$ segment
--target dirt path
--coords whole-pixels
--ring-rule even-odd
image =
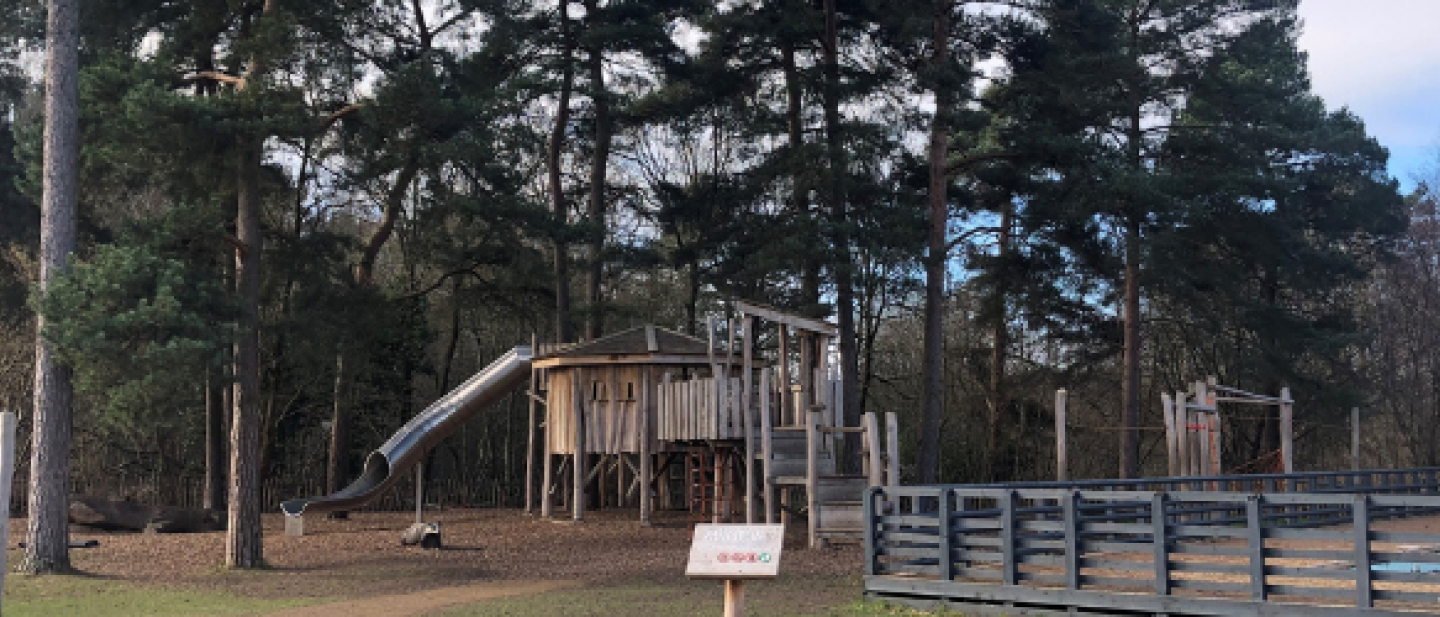
[[[416,616],[447,607],[498,598],[542,593],[580,585],[580,581],[494,581],[411,593],[381,596],[314,606],[289,609],[271,613],[269,617],[395,617]]]

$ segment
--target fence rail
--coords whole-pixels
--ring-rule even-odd
[[[869,596],[913,604],[950,604],[970,610],[1061,612],[1130,611],[1173,614],[1300,615],[1388,614],[1415,610],[1440,611],[1440,540],[1440,534],[1375,523],[1388,519],[1440,512],[1434,469],[1245,477],[1244,490],[1127,490],[1142,486],[1229,486],[1236,478],[1015,484],[1006,486],[877,487],[869,490],[865,501],[866,591]],[[1276,492],[1262,491],[1272,479]],[[1367,477],[1375,481],[1349,483]]]

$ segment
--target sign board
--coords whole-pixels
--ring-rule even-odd
[[[696,524],[686,572],[688,577],[727,579],[770,578],[777,576],[784,535],[784,525],[710,524]]]

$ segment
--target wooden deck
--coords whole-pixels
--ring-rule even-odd
[[[1321,481],[1284,478],[1283,488],[1318,487],[1333,481],[1349,485],[1352,492],[1225,492],[1146,490],[1105,490],[1093,486],[1045,487],[889,487],[869,490],[865,504],[866,590],[868,596],[909,604],[950,606],[964,611],[1039,614],[1112,613],[1188,615],[1380,615],[1419,612],[1440,613],[1440,574],[1375,570],[1374,563],[1440,564],[1440,502],[1433,470],[1410,470],[1361,480],[1357,476]],[[1207,485],[1222,486],[1230,479],[1210,478]]]

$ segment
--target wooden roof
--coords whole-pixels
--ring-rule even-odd
[[[611,364],[708,364],[710,355],[707,341],[681,333],[651,325],[645,325],[614,333],[594,340],[577,343],[548,352],[535,359],[535,366],[542,368],[566,365]]]

